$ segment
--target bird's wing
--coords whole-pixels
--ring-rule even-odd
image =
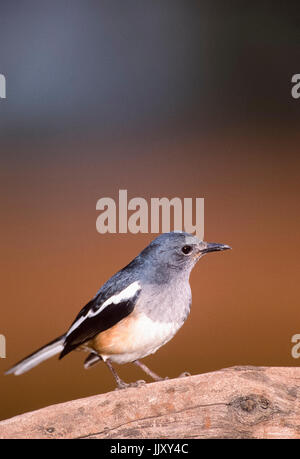
[[[77,347],[91,339],[99,333],[108,329],[130,314],[134,308],[141,292],[141,286],[138,281],[134,281],[125,287],[123,286],[113,293],[103,292],[102,289],[98,293],[80,312],[66,334],[63,351],[61,353],[59,359]]]

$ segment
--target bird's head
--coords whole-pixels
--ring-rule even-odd
[[[162,234],[152,241],[146,249],[141,253],[150,257],[156,266],[167,266],[176,270],[183,271],[190,271],[200,258],[206,254],[211,252],[231,249],[231,247],[227,245],[216,243],[210,243],[199,240],[196,236],[183,232],[171,232]]]

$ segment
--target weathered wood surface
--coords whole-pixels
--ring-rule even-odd
[[[300,368],[286,367],[245,367],[230,368],[205,374],[153,383],[136,388],[130,388],[50,406],[37,411],[31,412],[0,422],[0,438],[156,438],[300,438]]]

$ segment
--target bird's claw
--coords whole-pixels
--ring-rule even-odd
[[[129,387],[140,387],[146,384],[146,381],[144,380],[139,380],[135,382],[129,384]]]
[[[122,380],[118,382],[118,385],[115,390],[120,390],[132,387],[136,387],[137,388],[142,386],[146,384],[146,381],[142,380],[139,380],[135,382],[131,383],[126,383]]]

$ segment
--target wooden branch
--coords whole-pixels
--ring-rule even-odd
[[[245,367],[231,368],[210,373],[149,384],[140,387],[111,392],[47,407],[37,411],[31,412],[0,422],[0,438],[116,438],[120,439],[155,438],[300,438],[300,408],[299,404],[300,390],[300,368],[288,367]]]

